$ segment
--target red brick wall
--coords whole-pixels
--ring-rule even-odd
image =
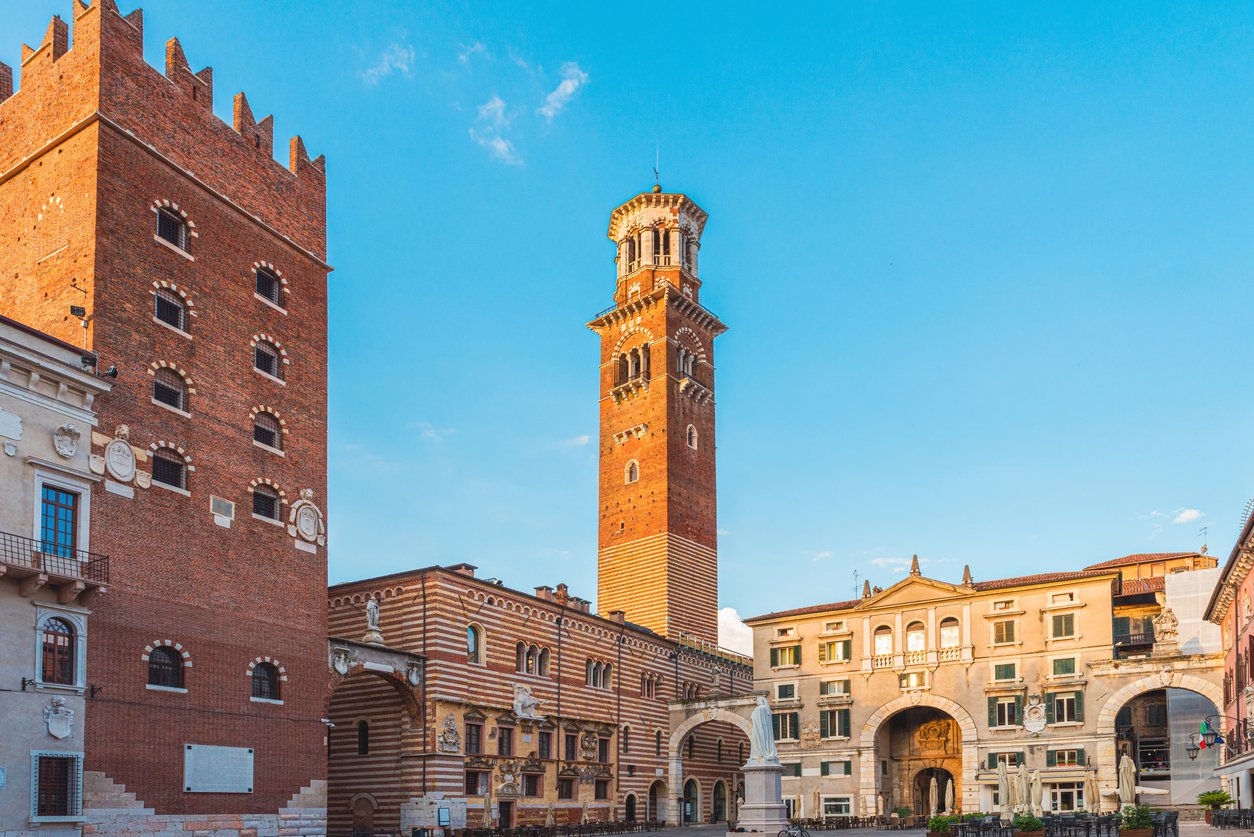
[[[84,305],[93,317],[89,346],[119,372],[112,395],[98,402],[102,432],[126,423],[137,449],[162,441],[180,445],[192,459],[185,496],[154,486],[129,499],[99,490],[92,497],[92,548],[111,557],[111,585],[92,615],[88,681],[100,689],[87,720],[87,770],[103,772],[160,813],[273,812],[312,780],[324,778],[325,552],[298,551],[285,528],[251,518],[250,480],[266,478],[281,487],[289,504],[307,487],[325,511],[326,355],[325,175],[298,147],[291,171],[270,158],[267,130],[241,111],[238,133],[211,113],[211,77],[193,81],[175,44],[170,49],[172,84],[142,61],[142,14],[122,18],[109,0],[76,10],[73,48],[52,63],[50,46],[24,66],[20,90],[0,106],[0,237],[22,241],[0,253],[0,311],[78,344],[83,334],[68,305]],[[255,747],[255,792],[250,795],[185,794],[181,788],[184,743]],[[186,695],[146,690],[145,645],[160,638],[180,642],[191,656]],[[187,418],[151,403],[150,365],[161,360],[188,371],[194,383]],[[153,200],[171,200],[196,224],[188,259],[154,241]],[[196,310],[185,337],[153,321],[153,281],[172,282],[189,294]],[[282,706],[250,701],[248,664],[265,655],[277,659],[286,672]],[[34,215],[52,194],[63,198],[67,248],[45,261]],[[283,386],[253,371],[250,338],[259,332],[274,336],[288,352]],[[288,429],[283,457],[252,445],[251,410],[263,405],[278,411]],[[288,282],[284,314],[254,297],[253,263],[276,265]],[[232,528],[217,527],[208,511],[210,493],[237,502]],[[85,296],[69,287],[71,278],[88,291]]]

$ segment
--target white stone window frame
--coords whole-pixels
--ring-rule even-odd
[[[816,816],[851,816],[853,811],[852,795],[838,795],[836,796],[821,796],[822,812],[816,812]],[[841,812],[833,812],[829,814],[827,810],[829,803],[837,806],[843,804],[847,810]]]
[[[282,367],[290,365],[290,359],[284,346],[278,339],[267,333],[257,333],[250,338],[250,347],[253,351],[253,356],[250,360],[250,365],[255,373],[261,375],[265,378],[286,386],[286,375],[282,376],[273,375],[257,367],[256,362],[256,350],[259,343],[266,343],[273,349],[276,355],[278,366],[275,371],[282,371]]]
[[[1023,643],[1020,617],[1012,615],[1008,616],[1003,612],[995,613],[996,618],[990,620],[988,627],[988,642],[990,648],[1009,648],[1021,646]],[[997,641],[996,636],[996,625],[1001,622],[1013,622],[1014,639],[1009,641]]]
[[[1009,704],[1015,713],[1015,719],[1016,723],[1010,724],[997,724],[990,728],[994,730],[1015,729],[1021,728],[1023,719],[1017,713],[1016,694],[1004,694],[995,696],[995,715],[1001,714],[1000,707],[1004,704]]]
[[[632,458],[624,466],[624,485],[630,485],[639,482],[641,475],[641,468],[638,460]],[[633,473],[632,471],[633,465],[635,469],[633,479]]]
[[[1077,587],[1064,590],[1056,590],[1048,593],[1047,602],[1041,609],[1043,611],[1052,611],[1083,608],[1086,604],[1081,600],[1080,591]],[[1054,601],[1055,596],[1071,596],[1069,600],[1058,602]]]
[[[989,682],[992,686],[1001,687],[1009,685],[1021,684],[1023,680],[1022,658],[1015,657],[1013,658],[998,658],[990,659],[989,664]],[[998,679],[996,672],[996,667],[1000,665],[1009,665],[1015,666],[1015,674],[1013,678],[1007,679]]]
[[[145,678],[147,678],[147,665],[151,654],[157,647],[171,647],[180,654],[183,669],[189,669],[193,667],[191,655],[180,643],[169,639],[157,639],[147,644],[141,656],[141,660],[145,665]],[[184,694],[188,692],[187,686],[179,687],[171,687],[155,685],[145,682],[145,690]]]
[[[183,417],[191,417],[190,404],[191,396],[196,395],[196,388],[194,380],[188,372],[176,364],[163,360],[159,360],[150,364],[147,370],[148,375],[155,380],[157,371],[161,369],[167,369],[179,376],[183,383],[185,392],[184,409],[177,408],[158,400],[152,392],[152,384],[150,383],[150,402],[158,407],[174,413]]]
[[[76,551],[86,552],[90,551],[90,532],[91,482],[85,479],[77,479],[66,474],[54,473],[37,467],[34,472],[35,479],[32,530],[32,537],[37,543],[42,543],[42,522],[43,490],[45,486],[78,494],[75,546]]]
[[[153,302],[154,308],[151,315],[152,320],[158,325],[189,340],[194,339],[188,327],[190,318],[199,316],[198,310],[189,294],[175,283],[164,280],[154,280],[149,294],[154,298]],[[178,328],[158,318],[155,312],[155,299],[162,290],[182,299],[184,328]]]
[[[278,423],[280,430],[280,435],[285,438],[289,435],[289,429],[285,419],[277,409],[264,404],[260,404],[253,407],[250,412],[250,427],[254,426],[258,415],[264,413],[269,414]],[[257,441],[254,436],[252,440],[253,445],[282,457],[286,456],[285,447],[276,448]]]
[[[778,642],[790,641],[797,638],[797,626],[793,626],[777,627],[771,641]]]
[[[1078,615],[1068,608],[1065,612],[1053,612],[1047,613],[1048,623],[1048,633],[1045,638],[1045,644],[1068,642],[1067,643],[1077,642],[1083,638],[1080,632],[1079,620],[1075,617]],[[1072,627],[1073,633],[1065,635],[1056,635],[1053,633],[1054,629],[1054,618],[1057,616],[1066,616],[1068,615],[1072,617]]]
[[[772,683],[772,699],[777,702],[793,703],[799,701],[798,688],[798,682],[794,680]],[[780,693],[780,688],[792,686],[793,692],[792,697],[783,697]]]
[[[819,636],[826,637],[848,634],[852,634],[852,632],[848,627],[847,620],[835,620],[825,621],[823,625],[823,629]]]
[[[686,431],[686,444],[688,448],[695,451],[699,449],[699,433],[694,424],[688,423]]]
[[[819,697],[852,696],[852,678],[844,677],[846,678],[838,678],[820,680]],[[832,684],[839,683],[843,683],[847,684],[847,688],[839,691],[825,691],[825,686],[830,683]]]
[[[467,645],[467,664],[486,667],[487,663],[487,632],[483,625],[477,622],[469,622],[463,635]],[[469,634],[473,629],[476,639],[476,659],[470,659],[468,641]]]
[[[904,693],[927,691],[931,689],[931,680],[928,669],[924,668],[913,668],[899,673],[899,690]],[[906,684],[905,679],[917,676],[919,682],[912,684]]]
[[[184,466],[184,487],[173,486],[155,479],[155,477],[151,479],[151,485],[156,486],[168,491],[190,497],[192,493],[185,486],[190,483],[190,476],[195,470],[191,456],[187,454],[183,447],[165,440],[159,440],[151,443],[149,448],[152,455],[161,449],[183,459]],[[150,465],[150,474],[152,469]]]
[[[1067,654],[1049,655],[1046,659],[1048,667],[1045,679],[1052,682],[1068,682],[1081,679],[1083,675],[1082,670],[1082,662],[1080,654],[1076,653],[1069,653]],[[1074,672],[1071,674],[1054,674],[1054,662],[1058,660],[1064,660],[1069,659],[1074,660]]]
[[[194,261],[194,257],[190,251],[191,239],[198,238],[198,232],[195,224],[186,211],[180,208],[178,204],[168,199],[154,199],[150,209],[154,214],[154,223],[159,217],[160,212],[164,210],[180,218],[183,223],[183,234],[181,244],[175,244],[164,239],[157,232],[154,224],[153,238],[155,242],[188,259]]]
[[[991,600],[989,604],[989,614],[993,616],[1020,612],[1017,596],[1011,598],[1000,598]],[[1007,606],[1003,608],[998,608],[997,605],[1005,602]]]
[[[274,666],[277,671],[279,684],[287,684],[288,678],[285,667],[280,663],[278,659],[270,656],[258,656],[248,664],[246,675],[250,702],[275,705],[284,705],[284,698],[279,699],[259,698],[252,695],[253,674],[256,667],[264,662]],[[280,695],[286,695],[286,686],[280,685]]]
[[[30,750],[30,778],[29,821],[36,824],[72,823],[84,821],[83,806],[83,775],[84,755],[82,751]],[[73,760],[74,765],[70,781],[73,794],[69,801],[70,814],[66,816],[38,816],[38,790],[39,760],[43,757],[57,758]]]
[[[48,602],[35,602],[36,613],[33,669],[35,676],[35,688],[40,691],[65,692],[81,696],[86,693],[87,685],[88,617],[90,610]],[[44,682],[42,666],[43,660],[44,623],[49,618],[60,619],[68,623],[74,632],[74,684],[60,684]]]

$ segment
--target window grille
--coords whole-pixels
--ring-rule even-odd
[[[252,673],[252,686],[251,695],[255,698],[270,700],[280,700],[279,671],[272,663],[261,662],[255,666]]]
[[[152,476],[153,480],[168,486],[185,490],[185,481],[186,467],[184,462],[177,455],[166,452],[161,449],[153,453]]]
[[[253,487],[253,514],[272,520],[279,520],[280,502],[277,492],[265,484]]]
[[[32,754],[32,817],[37,818],[68,818],[81,816],[82,811],[81,775],[82,771],[82,755],[44,752]]]
[[[255,272],[255,286],[257,295],[276,305],[280,305],[281,283],[277,276],[265,268],[257,268]]]
[[[149,653],[148,668],[148,685],[170,688],[183,688],[183,663],[181,655],[177,650],[169,646],[159,646]]]
[[[278,350],[270,344],[264,342],[256,344],[254,362],[255,368],[275,378],[281,378],[279,356]]]
[[[158,209],[157,214],[157,234],[160,238],[181,249],[186,249],[186,223],[180,216],[166,209]]]
[[[179,410],[186,411],[186,383],[180,375],[171,369],[164,367],[156,370],[154,374],[153,387],[153,397],[156,401]]]
[[[281,449],[282,443],[281,426],[279,422],[271,413],[261,412],[254,417],[254,431],[253,436],[255,441],[272,448]]]
[[[185,306],[183,301],[179,296],[164,289],[158,289],[155,293],[155,307],[154,314],[157,319],[181,331],[186,331],[185,324]]]

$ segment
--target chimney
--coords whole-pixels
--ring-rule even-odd
[[[447,567],[447,569],[456,573],[470,577],[474,579],[477,568],[476,566],[465,563],[460,563]]]
[[[556,587],[554,598],[556,602],[564,604],[571,598],[568,592],[568,586],[564,583],[559,583]]]
[[[553,589],[549,586],[545,585],[535,587],[535,596],[542,600],[549,601],[553,601]]]
[[[621,625],[625,623],[625,611],[621,610],[614,610],[609,612],[608,617],[611,621]]]

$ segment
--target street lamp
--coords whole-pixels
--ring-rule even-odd
[[[1201,733],[1189,733],[1186,752],[1191,760],[1195,760],[1203,747],[1213,747],[1217,744],[1223,744],[1231,753],[1236,754],[1244,747],[1240,739],[1240,732],[1245,723],[1240,719],[1225,715],[1213,714],[1208,716],[1203,720]],[[1232,734],[1236,736],[1236,747],[1221,737],[1218,727],[1222,719],[1232,722]],[[1247,729],[1245,735],[1247,742],[1254,742],[1254,730]]]
[[[1190,760],[1196,760],[1200,752],[1200,747],[1198,743],[1199,738],[1201,737],[1199,733],[1189,733],[1189,742],[1186,746],[1186,753]]]

